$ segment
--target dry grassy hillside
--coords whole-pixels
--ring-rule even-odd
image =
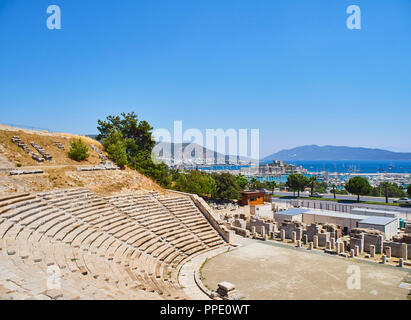
[[[79,163],[70,159],[67,155],[72,140],[80,138],[89,145],[91,143],[102,149],[102,146],[96,141],[88,137],[65,134],[61,133],[51,134],[47,132],[20,129],[0,126],[0,155],[8,161],[10,166],[16,167],[18,163],[24,166],[39,166],[39,164],[34,160],[15,143],[10,140],[14,136],[19,136],[23,142],[27,144],[31,150],[36,151],[29,143],[34,142],[44,148],[53,158],[52,160],[45,163],[44,165],[78,165]],[[85,161],[80,163],[84,165],[99,164],[100,160],[97,153],[91,149],[89,151],[90,157]],[[61,150],[56,146],[56,141],[64,145],[65,151]],[[0,161],[0,169],[2,167]]]
[[[79,162],[70,159],[67,154],[71,140],[80,138],[88,144],[92,143],[103,151],[103,147],[96,141],[90,138],[62,133],[52,133],[0,126],[0,190],[0,194],[15,192],[44,191],[59,188],[85,187],[99,194],[106,195],[137,190],[155,190],[163,193],[162,188],[150,179],[131,169],[102,171],[80,172],[76,169],[80,166],[98,165],[100,161],[97,153],[90,148],[89,152],[90,156],[88,160]],[[45,149],[47,153],[51,154],[53,159],[40,164],[34,160],[10,139],[14,136],[18,136],[34,151],[36,150],[30,146],[30,141],[38,144]],[[9,171],[1,169],[26,169],[35,167],[42,169],[45,173],[16,176],[11,176]],[[59,142],[65,147],[65,151],[60,150],[54,143]]]

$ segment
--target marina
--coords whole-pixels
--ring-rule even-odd
[[[185,169],[191,170],[195,169],[211,173],[217,173],[228,172],[236,175],[241,174],[249,178],[256,178],[259,182],[274,181],[279,184],[286,182],[290,173],[301,173],[308,177],[315,176],[318,180],[341,187],[351,178],[355,176],[361,176],[367,178],[372,186],[377,186],[382,182],[386,182],[395,183],[401,187],[405,187],[411,183],[411,161],[359,161],[355,162],[333,161],[309,161],[289,162],[276,161],[272,162],[261,162],[259,166],[244,165],[222,164],[202,166],[196,166],[186,167]]]

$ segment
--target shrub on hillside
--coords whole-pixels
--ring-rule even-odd
[[[69,157],[74,160],[77,161],[81,161],[86,160],[89,156],[88,150],[88,146],[80,139],[69,142],[71,143],[70,144],[70,149],[68,153]]]

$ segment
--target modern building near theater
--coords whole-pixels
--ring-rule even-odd
[[[303,217],[303,213],[307,211],[306,209],[294,208],[286,210],[275,212],[274,215],[274,220],[280,224],[286,220],[304,222],[302,221]]]
[[[357,223],[359,228],[373,229],[381,231],[383,231],[386,239],[390,239],[395,235],[398,233],[398,227],[399,227],[397,218],[389,217],[371,216]]]
[[[295,221],[299,221],[307,225],[315,223],[334,224],[341,226],[344,234],[349,234],[350,230],[354,228],[363,228],[379,230],[384,232],[386,239],[391,239],[393,235],[397,235],[399,224],[398,218],[394,217],[375,216],[341,212],[322,210],[318,210],[298,208],[293,208],[287,210],[274,213],[274,218],[276,222],[281,223],[285,220]]]
[[[247,205],[251,206],[260,205],[264,204],[264,200],[265,192],[263,191],[245,191],[241,193],[242,199],[241,203],[243,206],[247,206]]]

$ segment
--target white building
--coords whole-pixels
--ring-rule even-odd
[[[308,225],[314,223],[329,223],[339,225],[342,227],[344,234],[348,234],[352,228],[364,228],[384,231],[386,239],[391,239],[393,235],[397,234],[399,225],[398,217],[382,216],[372,216],[370,211],[368,214],[359,214],[339,212],[333,211],[293,208],[283,211],[277,212],[273,215],[276,222],[281,223],[285,220],[298,221]]]

